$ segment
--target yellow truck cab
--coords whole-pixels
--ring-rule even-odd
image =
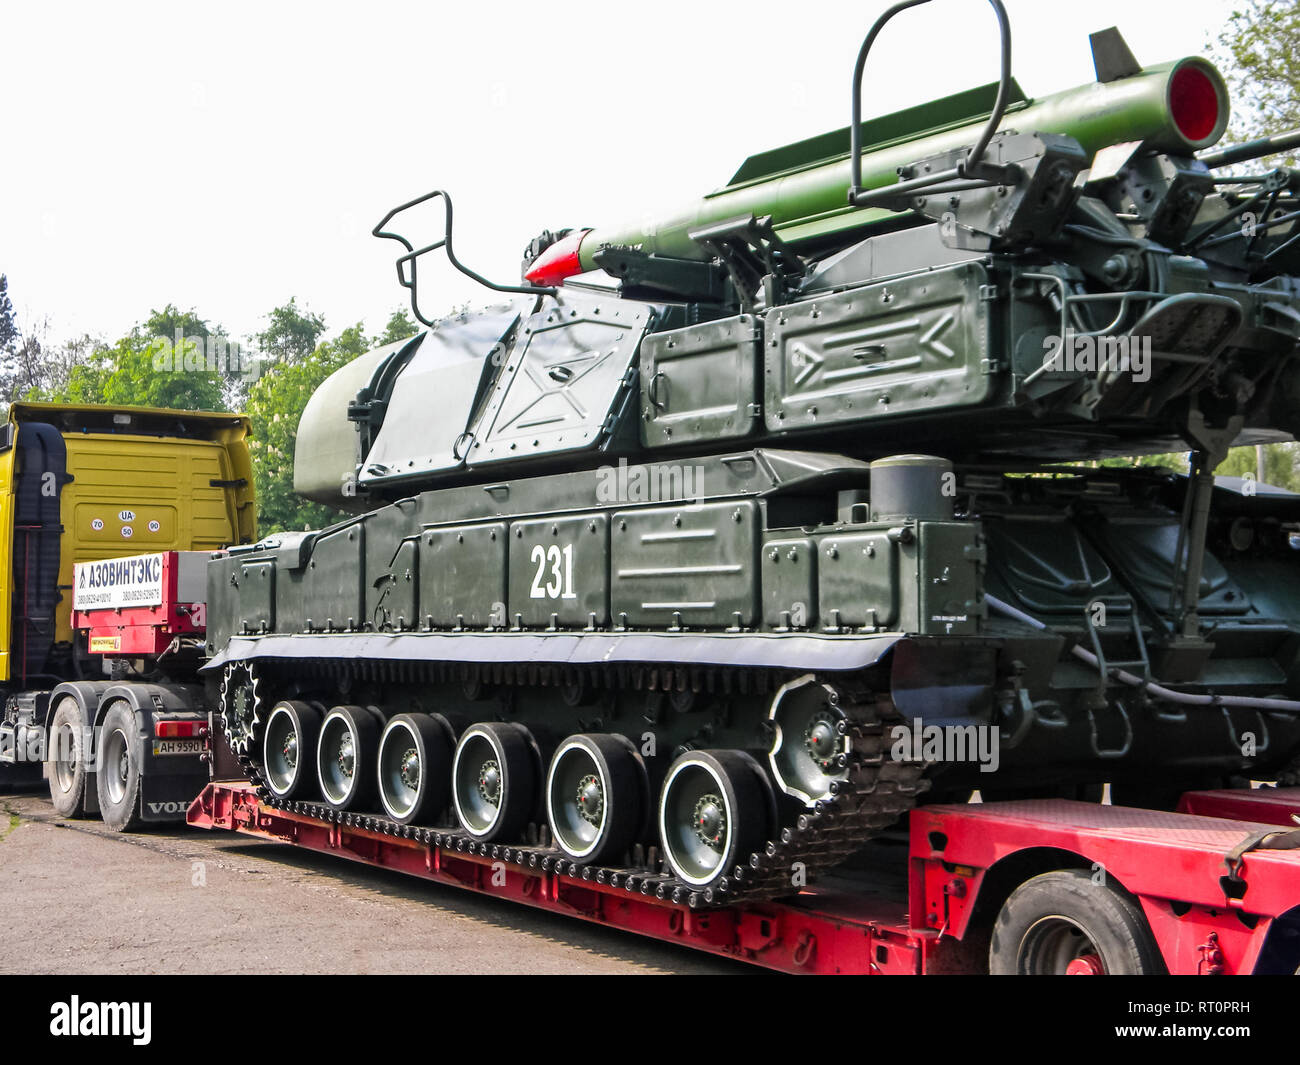
[[[0,433],[0,681],[11,690],[54,685],[79,673],[71,618],[74,563],[173,550],[214,550],[255,539],[255,513],[247,417],[239,414],[20,402],[12,405]]]

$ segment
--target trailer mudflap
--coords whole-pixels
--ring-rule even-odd
[[[140,814],[143,821],[150,822],[175,822],[183,820],[196,792],[202,789],[208,777],[207,763],[197,758],[185,758],[185,766],[177,766],[175,770],[165,774],[153,772],[142,775],[140,787]]]

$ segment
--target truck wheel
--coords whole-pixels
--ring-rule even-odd
[[[1156,944],[1136,902],[1117,889],[1093,881],[1090,873],[1078,870],[1060,870],[1036,876],[1015,889],[1001,909],[993,929],[990,951],[990,972],[994,975],[1141,975],[1164,972],[1164,966]]]
[[[65,818],[81,818],[85,816],[86,763],[84,720],[81,710],[74,698],[66,696],[58,703],[47,733],[47,772],[51,801],[56,813]]]
[[[142,754],[134,712],[124,702],[116,702],[106,713],[100,729],[100,758],[96,775],[97,790],[102,819],[109,828],[119,832],[133,830],[140,825],[139,797]]]

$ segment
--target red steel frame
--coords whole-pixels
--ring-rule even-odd
[[[700,911],[574,877],[497,863],[491,859],[261,806],[247,783],[211,783],[189,808],[187,822],[200,827],[235,831],[417,876],[778,970],[801,973],[913,974],[980,971],[987,963],[986,920],[974,920],[986,883],[993,913],[1016,881],[1062,866],[1092,868],[1094,876],[1112,878],[1138,897],[1170,973],[1251,973],[1273,920],[1300,905],[1300,850],[1252,850],[1245,855],[1234,899],[1224,892],[1225,855],[1243,839],[1269,825],[1293,826],[1300,811],[1300,788],[1247,792],[1198,792],[1185,796],[1182,814],[1054,800],[924,807],[911,814],[907,900],[878,893],[810,890],[791,900]],[[1019,880],[1008,882],[1004,874],[1013,869]]]

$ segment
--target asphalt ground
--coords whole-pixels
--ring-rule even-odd
[[[179,825],[119,835],[97,821],[58,818],[43,791],[0,792],[0,893],[7,915],[0,974],[238,974],[758,974],[762,970],[501,900],[227,832],[210,832]]]

